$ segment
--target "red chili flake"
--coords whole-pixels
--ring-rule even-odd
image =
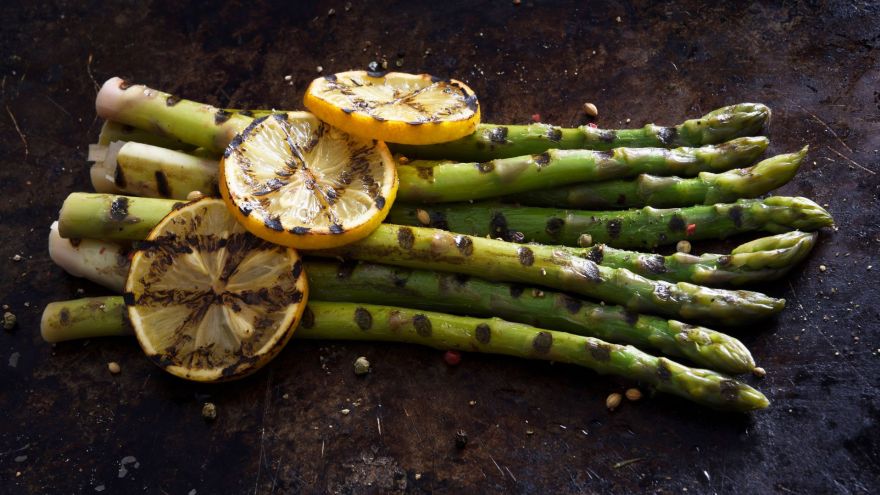
[[[452,366],[457,366],[461,361],[461,352],[453,350],[445,351],[443,358],[447,365]]]
[[[587,125],[591,128],[598,128],[597,124],[591,122]]]
[[[531,120],[534,122],[541,122],[541,115],[538,113],[536,113],[531,116]]]
[[[687,236],[691,236],[695,234],[696,230],[696,224],[688,224],[686,228],[686,234]]]
[[[104,253],[106,249],[107,248],[103,247],[99,250],[99,254],[104,254]]]

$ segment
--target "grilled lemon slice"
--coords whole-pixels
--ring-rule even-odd
[[[331,248],[351,243],[369,235],[385,218],[396,195],[398,182],[394,162],[385,143],[356,137],[326,124],[307,112],[292,112],[285,114],[276,114],[254,120],[228,147],[220,166],[220,191],[238,220],[252,233],[262,238],[281,245],[307,249]]]
[[[480,121],[480,111],[477,99],[470,87],[456,80],[443,80],[426,74],[416,75],[396,72],[380,73],[361,71],[348,71],[315,79],[306,91],[304,105],[322,120],[347,132],[357,135],[394,143],[413,144],[430,144],[451,141],[473,133]]]
[[[133,257],[125,289],[125,300],[134,331],[145,353],[168,372],[180,377],[197,381],[222,381],[243,377],[259,369],[282,349],[291,336],[305,308],[308,289],[300,258],[294,250],[266,242],[250,234],[235,220],[222,200],[206,198],[184,206],[168,214],[153,230]]]

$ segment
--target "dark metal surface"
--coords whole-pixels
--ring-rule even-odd
[[[188,5],[162,0],[106,5],[102,2],[2,5],[0,107],[0,301],[18,316],[18,328],[0,335],[0,493],[114,493],[467,492],[624,493],[868,493],[876,491],[880,469],[878,314],[880,155],[880,6],[864,2],[818,2],[744,6],[592,2],[388,2],[355,0],[303,5],[296,2]],[[725,104],[759,100],[774,109],[771,152],[788,152],[810,143],[809,161],[782,193],[806,195],[830,207],[840,231],[825,231],[812,258],[786,280],[765,289],[790,301],[784,314],[741,335],[769,375],[753,382],[773,401],[770,409],[747,416],[718,414],[666,396],[649,398],[608,413],[605,396],[629,384],[573,367],[467,354],[458,368],[448,368],[437,351],[400,345],[294,343],[264,371],[242,382],[220,386],[199,386],[173,379],[144,359],[134,340],[108,339],[49,346],[38,337],[39,314],[48,301],[105,293],[100,288],[70,277],[51,264],[46,249],[47,228],[68,192],[88,189],[86,150],[100,128],[92,107],[97,83],[116,74],[188,97],[226,106],[296,108],[319,64],[326,73],[361,67],[384,56],[392,67],[464,79],[480,95],[486,121],[523,123],[539,112],[544,121],[569,125],[583,122],[582,103],[596,102],[603,127],[676,122]],[[375,371],[365,378],[354,377],[351,364],[360,354],[370,358]],[[207,424],[199,413],[205,400],[217,403],[218,420]],[[468,433],[467,448],[455,449],[456,430]],[[121,362],[122,374],[111,376],[106,362]]]

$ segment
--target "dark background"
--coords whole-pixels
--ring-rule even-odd
[[[422,2],[350,1],[326,2],[258,2],[191,4],[171,1],[113,2],[61,2],[51,6],[2,2],[0,33],[0,301],[19,317],[16,330],[0,333],[0,493],[192,493],[387,492],[702,493],[868,493],[876,490],[880,469],[878,312],[880,156],[880,6],[870,2],[666,3],[459,1]],[[763,289],[790,302],[780,318],[740,333],[768,374],[763,380],[746,377],[769,396],[771,408],[749,415],[719,414],[674,398],[650,397],[608,413],[604,397],[631,384],[568,366],[468,354],[457,369],[445,366],[440,352],[404,345],[294,343],[262,372],[242,382],[220,386],[194,385],[169,377],[143,357],[134,340],[107,339],[50,346],[39,339],[39,316],[46,302],[106,292],[53,266],[46,251],[48,227],[68,192],[89,189],[86,154],[100,127],[92,106],[98,85],[115,74],[180,95],[222,106],[300,108],[302,93],[321,65],[325,74],[360,67],[383,58],[405,70],[461,78],[479,94],[487,122],[526,123],[535,112],[545,121],[566,125],[584,124],[583,102],[594,102],[601,111],[596,123],[608,128],[673,123],[737,101],[760,101],[774,109],[770,153],[789,152],[809,143],[812,152],[797,178],[780,192],[808,196],[833,212],[840,230],[824,232],[812,258],[786,280]],[[361,354],[370,358],[375,371],[364,379],[353,376],[351,363]],[[207,424],[199,414],[204,400],[217,403],[218,420]],[[454,448],[454,432],[464,428],[471,441],[462,452]],[[106,371],[109,360],[121,363],[118,377]]]

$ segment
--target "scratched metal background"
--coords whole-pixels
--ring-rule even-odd
[[[880,156],[880,9],[876,2],[624,2],[398,1],[268,2],[190,3],[156,0],[137,2],[3,2],[0,8],[0,143],[0,301],[18,316],[18,329],[0,333],[0,487],[2,493],[357,493],[419,492],[610,493],[868,493],[877,489],[880,470],[878,311]],[[38,327],[41,308],[50,301],[103,293],[98,287],[70,277],[51,264],[46,251],[46,230],[68,192],[88,189],[86,151],[100,127],[92,109],[97,83],[116,74],[185,96],[225,106],[295,108],[319,64],[326,73],[361,67],[383,58],[408,70],[462,78],[480,94],[486,121],[524,123],[536,112],[546,121],[568,125],[583,123],[582,102],[592,101],[600,108],[599,124],[607,127],[676,122],[725,104],[757,100],[773,107],[772,154],[811,145],[811,155],[798,177],[781,191],[829,204],[840,230],[824,232],[813,257],[785,281],[764,289],[791,302],[779,319],[756,326],[742,335],[769,376],[756,383],[774,402],[768,410],[745,416],[718,414],[673,398],[653,397],[608,414],[604,396],[628,384],[573,367],[467,354],[459,368],[446,367],[439,352],[403,345],[294,343],[264,371],[243,382],[220,386],[193,385],[169,377],[143,358],[134,341],[109,339],[50,346],[39,340]],[[359,355],[369,356],[375,371],[365,379],[353,376],[350,363]],[[206,399],[216,403],[220,414],[214,424],[203,421],[199,410]],[[454,432],[464,428],[471,441],[461,452],[454,447]],[[107,361],[122,363],[122,375],[109,375]]]

